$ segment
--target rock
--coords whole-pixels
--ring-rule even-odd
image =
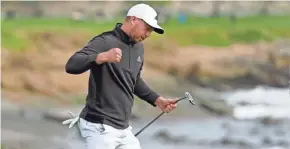
[[[200,145],[205,146],[203,145],[209,146],[207,145],[214,146],[231,146],[229,147],[235,146],[235,147],[237,146],[241,148],[252,148],[254,145],[251,143],[246,141],[233,139],[228,137],[224,137],[219,140],[204,140],[192,141],[190,142],[196,145]]]
[[[196,87],[196,88],[192,90],[192,95],[198,106],[203,110],[212,115],[217,116],[228,116],[232,115],[233,109],[226,104],[225,101],[218,98],[218,93],[214,91],[208,89],[204,89]]]
[[[275,51],[271,53],[273,58],[273,63],[274,63],[276,67],[281,68],[289,68],[290,64],[290,40],[284,39],[285,40],[280,40],[274,43],[276,48],[274,48],[276,49],[271,51]]]
[[[260,121],[262,124],[267,126],[268,125],[275,125],[279,124],[284,120],[279,119],[275,119],[270,117],[262,117],[264,118],[260,118]]]
[[[78,115],[81,111],[83,107],[71,107],[69,108],[55,108],[49,109],[45,112],[43,114],[43,118],[48,120],[52,120],[57,122],[61,122],[60,123],[65,120],[72,118],[72,116],[67,112],[69,111],[73,113],[75,115],[73,116],[78,116]]]
[[[260,132],[259,128],[255,128],[257,127],[253,128],[250,130],[251,137],[252,136],[257,136]]]
[[[266,146],[270,146],[275,144],[274,143],[271,139],[270,137],[264,137],[262,141],[262,144]]]
[[[231,145],[235,145],[245,148],[245,147],[249,147],[254,146],[250,143],[242,140],[235,140],[225,137],[226,138],[223,138],[220,140],[220,144],[227,146]]]
[[[263,85],[275,87],[287,87],[288,81],[290,78],[289,74],[288,69],[290,65],[290,54],[289,49],[290,47],[289,42],[284,42],[288,44],[283,44],[283,46],[276,44],[271,49],[267,46],[262,47],[257,51],[257,47],[253,46],[247,47],[241,47],[237,50],[232,50],[228,49],[228,55],[232,55],[229,57],[222,55],[224,51],[222,50],[218,53],[214,53],[214,51],[209,52],[210,49],[206,50],[208,56],[203,56],[209,59],[210,55],[214,55],[221,54],[221,58],[212,58],[206,62],[208,60],[196,60],[192,62],[188,62],[187,67],[185,78],[193,84],[197,85],[201,87],[205,87],[212,88],[218,91],[227,91],[239,88],[250,88],[259,85]],[[241,48],[245,49],[247,52],[241,53]],[[181,72],[180,69],[176,68],[172,70]],[[170,66],[181,67],[175,64],[173,64]],[[192,49],[193,52],[199,49]],[[208,70],[204,69],[209,66]],[[179,73],[174,73],[177,75]]]
[[[282,129],[281,128],[277,128],[275,131],[275,134],[278,136],[284,136],[286,132]]]
[[[235,57],[229,62],[217,62],[217,65],[223,63],[219,65],[225,65],[224,67],[234,68],[238,68],[243,69],[240,73],[231,77],[213,77],[209,78],[205,81],[199,80],[195,77],[194,83],[198,82],[198,84],[204,86],[212,88],[218,91],[228,91],[239,88],[250,88],[258,85],[262,85],[276,87],[288,87],[288,80],[290,80],[288,69],[285,69],[285,67],[276,67],[276,65],[264,60],[255,59],[244,57]],[[286,61],[290,62],[290,58]]]
[[[229,145],[234,143],[228,138],[224,138],[219,142],[224,145]]]
[[[225,106],[218,103],[214,103],[206,102],[204,99],[204,102],[200,103],[200,107],[209,113],[213,114],[211,115],[221,116],[230,115],[230,109],[228,108],[223,109],[222,106]]]
[[[170,134],[168,131],[163,130],[158,132],[153,136],[158,139],[162,139],[164,141],[174,143],[181,143],[186,142],[188,141],[186,137],[185,136],[181,136],[175,137],[171,135]]]
[[[264,62],[256,60],[253,60],[245,58],[238,58],[234,61],[236,61],[236,64],[240,65],[240,67],[246,67],[248,70],[247,74],[249,74],[254,80],[254,78],[262,84],[270,86],[281,87],[287,87],[288,85],[288,81],[290,78],[289,73],[288,75],[288,70],[276,68],[274,65]]]
[[[288,142],[285,140],[278,140],[276,145],[286,147],[284,148],[288,148],[290,146],[289,142]]]

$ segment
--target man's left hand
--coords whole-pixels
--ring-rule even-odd
[[[166,99],[162,97],[160,97],[155,101],[155,105],[159,107],[162,111],[168,113],[175,109],[177,106],[176,101],[178,100],[176,99]]]

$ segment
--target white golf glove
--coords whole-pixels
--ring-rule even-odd
[[[69,128],[73,127],[75,123],[79,120],[79,116],[75,116],[72,112],[68,111],[68,113],[73,117],[62,122],[62,124],[67,125],[65,124],[69,124]]]

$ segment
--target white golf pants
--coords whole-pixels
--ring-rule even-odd
[[[81,134],[85,141],[86,145],[86,149],[141,149],[139,142],[139,141],[134,135],[131,130],[133,128],[130,126],[126,129],[122,130],[120,129],[116,129],[108,125],[102,124],[93,123],[89,122],[84,119],[80,118],[78,124]]]

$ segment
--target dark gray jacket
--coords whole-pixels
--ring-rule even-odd
[[[112,31],[105,32],[95,37],[85,46],[70,57],[66,65],[66,72],[72,74],[80,74],[90,69],[89,85],[88,92],[86,99],[86,104],[81,113],[80,112],[80,117],[92,122],[106,124],[119,129],[126,129],[129,125],[129,119],[131,115],[131,110],[134,100],[134,94],[143,100],[149,103],[153,106],[157,106],[153,102],[160,96],[149,88],[140,76],[140,73],[142,69],[144,60],[144,48],[142,43],[138,43],[133,40],[124,32],[120,28],[122,24],[118,23]],[[98,54],[111,49],[112,48],[120,48],[122,51],[122,60],[118,63],[104,63],[99,65],[95,61]]]

